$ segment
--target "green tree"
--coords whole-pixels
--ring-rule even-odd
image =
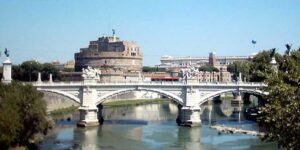
[[[163,68],[153,67],[147,66],[143,66],[142,71],[145,72],[162,72],[167,71]]]
[[[34,136],[36,133],[45,131],[49,126],[49,123],[46,117],[46,105],[42,98],[42,93],[38,92],[35,88],[29,85],[23,85],[20,83],[13,82],[13,83],[8,85],[0,84],[0,134],[0,149],[6,149],[9,147],[18,145],[22,146],[30,144],[29,140],[34,138]]]
[[[42,64],[38,63],[40,62],[34,61],[26,61],[22,63],[20,67],[22,68],[24,72],[23,73],[23,79],[25,79],[25,81],[35,81],[37,80],[37,76],[38,72],[41,72],[42,70]]]
[[[272,71],[272,66],[270,63],[272,59],[271,55],[273,48],[272,50],[265,51],[267,50],[262,51],[256,55],[254,57],[250,66],[251,75],[250,76],[250,81],[255,82],[261,82],[268,78],[267,77]],[[281,55],[277,53],[275,53],[275,58],[280,67],[281,67],[283,63],[283,59]]]
[[[57,68],[52,64],[50,63],[46,63],[42,64],[36,61],[26,61],[19,65],[14,65],[12,68],[12,77],[14,80],[25,81],[36,81],[38,77],[38,72],[41,72],[42,76],[42,80],[48,80],[49,78],[49,74],[52,74],[54,80],[58,78],[59,74],[59,72]]]
[[[13,65],[12,68],[12,78],[15,80],[26,81],[24,78],[24,74],[23,76],[24,72],[24,68],[23,70],[20,65]]]
[[[291,54],[287,53],[282,57],[281,62],[277,71],[271,70],[267,70],[271,73],[269,73],[259,77],[266,78],[265,82],[269,86],[264,89],[270,93],[266,97],[266,105],[260,109],[261,116],[258,121],[260,126],[265,130],[266,134],[263,138],[263,140],[273,141],[277,141],[279,145],[288,149],[300,149],[300,84],[300,49],[291,52]],[[270,69],[268,68],[261,68],[264,69]],[[269,59],[265,60],[269,62]]]
[[[42,80],[49,80],[49,75],[51,74],[53,75],[53,79],[56,79],[58,74],[58,70],[53,64],[49,63],[45,63],[43,64],[42,65]]]
[[[214,72],[212,71],[216,72],[218,72],[220,71],[216,68],[212,66],[208,65],[204,65],[204,66],[199,67],[199,71]]]
[[[239,75],[240,72],[242,75],[242,79],[246,79],[244,80],[249,81],[250,79],[250,71],[251,61],[248,61],[242,62],[237,61],[227,66],[227,71],[233,74],[233,79],[236,80],[238,79]]]

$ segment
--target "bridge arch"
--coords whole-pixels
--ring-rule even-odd
[[[50,89],[38,89],[38,91],[42,92],[46,92],[53,93],[64,96],[71,99],[71,100],[75,101],[75,102],[80,104],[81,102],[79,98],[69,93],[63,91]]]
[[[165,96],[169,98],[176,103],[182,105],[184,104],[184,101],[178,96],[177,95],[170,92],[157,89],[149,89],[143,88],[135,89],[137,88],[134,88],[130,89],[123,89],[115,91],[109,93],[99,97],[98,102],[97,100],[96,105],[98,105],[102,103],[107,100],[109,100],[107,99],[116,95],[129,92],[138,91],[145,91],[157,93],[161,95]]]
[[[236,92],[247,93],[255,95],[264,96],[268,94],[269,93],[264,92],[260,90],[255,90],[239,89],[229,89],[227,90],[223,90],[210,93],[202,97],[199,102],[199,106],[208,101],[208,100],[218,96],[218,95],[229,92]]]

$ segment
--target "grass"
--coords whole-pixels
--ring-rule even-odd
[[[50,111],[50,114],[53,116],[60,116],[76,111],[78,111],[78,107],[80,106],[76,106],[72,105],[72,106],[64,108],[60,108],[52,111]]]
[[[165,103],[169,102],[168,100],[164,99],[136,99],[132,100],[128,100],[112,101],[104,103],[103,102],[103,106],[107,108],[108,107],[114,107],[129,106],[133,106],[146,104],[161,103]]]

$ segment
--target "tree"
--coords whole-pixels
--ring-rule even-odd
[[[49,75],[52,74],[54,79],[56,79],[58,74],[58,70],[53,64],[49,63],[44,63],[42,66],[42,71],[41,69],[42,73],[42,80],[49,80]]]
[[[42,100],[42,93],[38,92],[35,88],[30,85],[23,85],[20,83],[13,82],[12,84],[6,85],[0,83],[0,134],[0,149],[6,149],[11,146],[22,145],[29,145],[29,140],[33,138],[35,134],[39,132],[43,132],[49,127],[49,123],[47,119],[46,108],[45,101]]]
[[[162,72],[167,71],[163,68],[153,67],[147,66],[143,66],[142,71],[145,72]]]
[[[239,77],[239,73],[243,74],[242,75],[242,79],[246,79],[246,81],[249,81],[250,79],[250,71],[251,61],[248,61],[242,62],[237,61],[227,66],[227,71],[233,74],[233,79],[237,81],[238,77]]]
[[[36,81],[37,79],[37,75],[39,71],[40,73],[42,69],[42,65],[39,62],[35,61],[26,61],[22,63],[20,67],[22,68],[24,72],[23,73],[23,79],[25,79],[25,81]]]
[[[12,68],[12,77],[14,80],[25,81],[36,81],[38,77],[38,72],[42,72],[41,73],[42,80],[48,80],[49,78],[49,74],[51,74],[53,75],[53,79],[57,79],[59,75],[58,69],[52,64],[50,63],[46,63],[42,64],[36,61],[26,61],[19,65],[14,65]]]
[[[266,134],[263,138],[263,140],[272,141],[277,141],[280,147],[285,147],[288,149],[299,149],[300,147],[300,95],[300,49],[283,54],[282,61],[277,71],[273,70],[267,70],[271,72],[262,77],[267,79],[265,81],[268,86],[264,90],[270,93],[266,97],[266,105],[260,109],[260,114],[261,116],[258,120],[259,124],[264,130]]]
[[[276,60],[279,65],[279,67],[281,67],[283,62],[281,61],[283,60],[282,56],[277,53],[273,52],[274,49],[272,49],[267,51],[265,50],[263,51],[254,56],[254,57],[250,66],[251,75],[250,76],[250,81],[255,82],[261,82],[263,81],[268,77],[266,76],[272,72],[272,66],[270,63],[272,59],[271,54],[274,53],[275,53],[274,55]]]
[[[219,72],[219,69],[216,68],[212,66],[208,65],[204,65],[204,66],[199,67],[199,71],[212,72]]]

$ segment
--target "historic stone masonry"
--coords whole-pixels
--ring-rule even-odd
[[[79,53],[75,53],[75,71],[80,71],[88,66],[95,68],[101,68],[102,75],[101,76],[102,80],[107,82],[111,82],[113,76],[114,80],[118,81],[126,79],[125,74],[129,73],[137,76],[142,70],[142,62],[143,56],[139,46],[135,42],[129,41],[121,41],[113,32],[113,36],[104,36],[99,38],[95,41],[90,41],[88,48],[81,48]]]

